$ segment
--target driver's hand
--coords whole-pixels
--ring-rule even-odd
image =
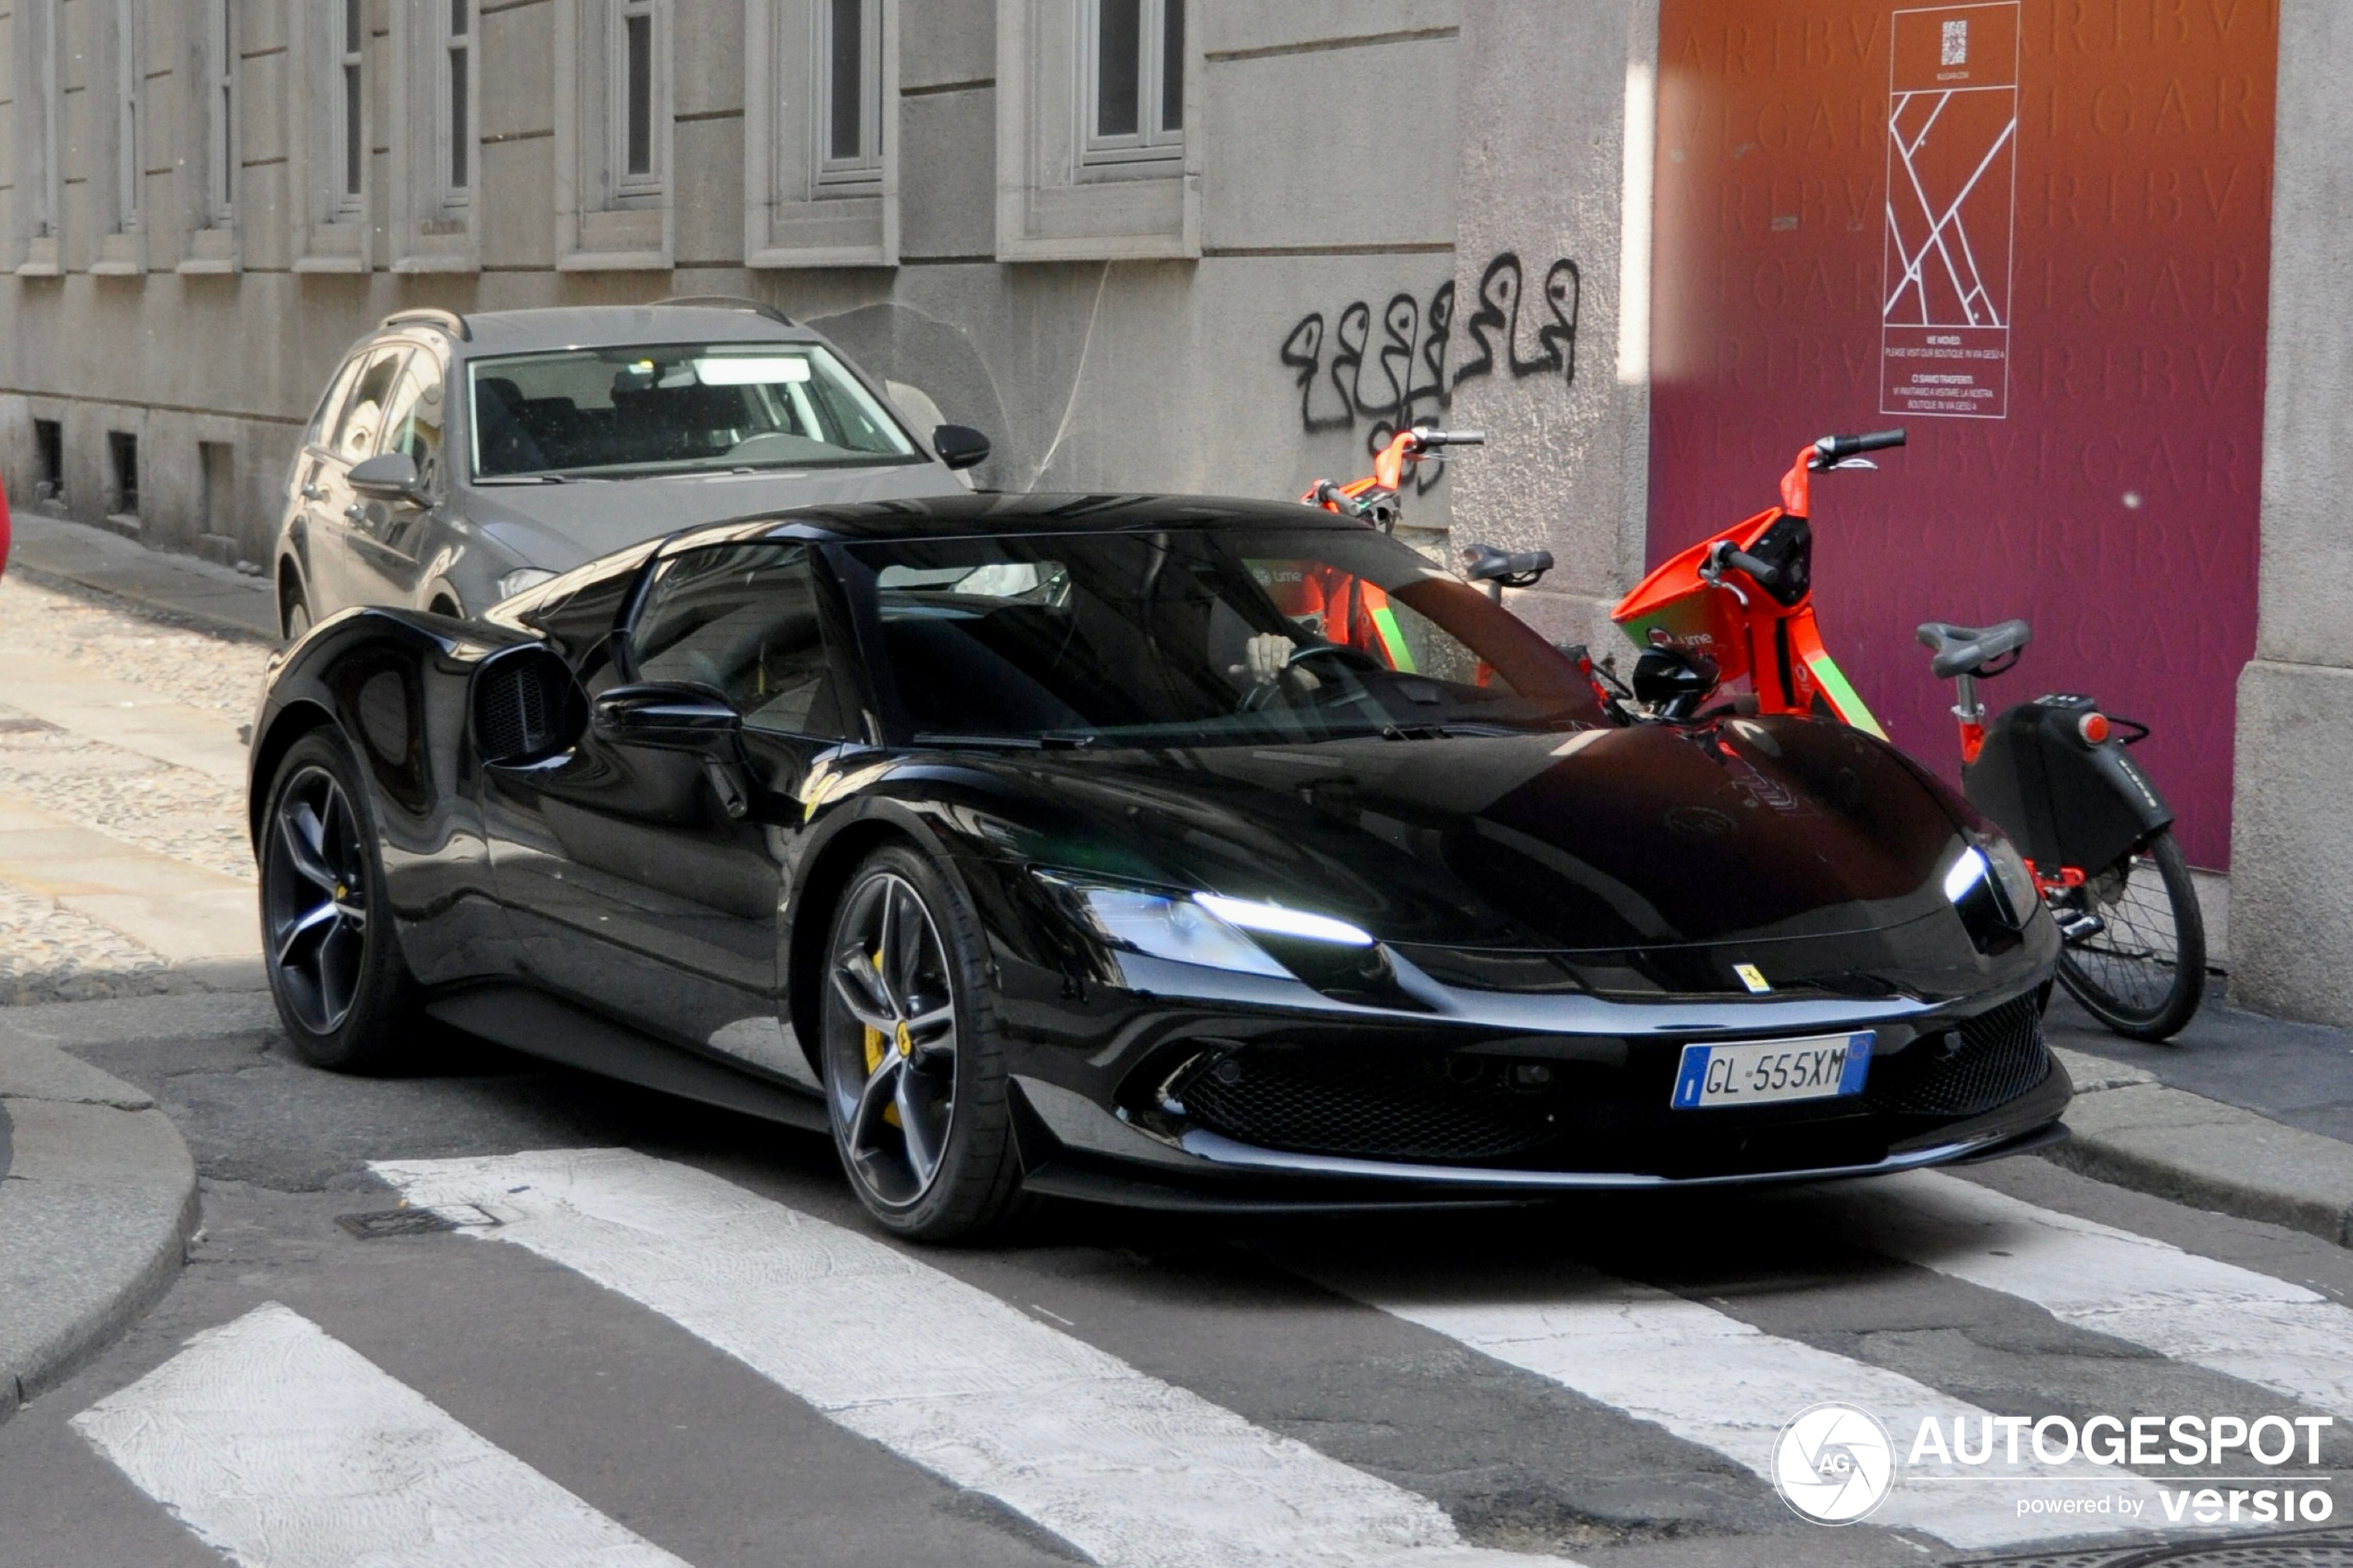
[[[1245,646],[1246,662],[1237,672],[1246,673],[1255,684],[1272,684],[1288,671],[1302,689],[1313,690],[1320,684],[1315,676],[1306,669],[1290,669],[1290,664],[1298,646],[1292,639],[1277,633],[1261,633],[1251,637]]]

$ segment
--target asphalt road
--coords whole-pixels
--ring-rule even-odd
[[[81,1005],[75,1054],[152,1092],[188,1138],[205,1179],[204,1237],[167,1299],[97,1361],[0,1427],[0,1566],[258,1563],[349,1562],[413,1531],[441,1552],[385,1561],[739,1564],[1469,1562],[1462,1549],[1622,1564],[1928,1563],[2006,1555],[2078,1526],[2016,1514],[2022,1498],[2138,1494],[2153,1519],[2182,1468],[1905,1482],[1868,1523],[1834,1531],[1799,1521],[1753,1469],[1804,1404],[1845,1398],[1878,1412],[1906,1447],[1922,1409],[1936,1414],[2353,1414],[2353,1255],[2313,1239],[2097,1185],[2032,1159],[1919,1182],[1644,1201],[1598,1199],[1466,1217],[1221,1223],[1059,1206],[991,1249],[909,1251],[865,1227],[823,1140],[536,1064],[452,1035],[409,1077],[345,1079],[302,1067],[253,1005],[155,997]],[[405,1194],[469,1222],[459,1229],[360,1239],[336,1218],[395,1210]],[[2329,1431],[2320,1459],[2280,1473],[2335,1476],[2353,1458],[2353,1434]],[[2183,1532],[2141,1523],[2108,1545]]]

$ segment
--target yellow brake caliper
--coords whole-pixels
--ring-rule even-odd
[[[881,1031],[866,1025],[863,1029],[863,1051],[866,1072],[870,1077],[881,1065],[890,1041]],[[899,1024],[897,1044],[902,1055],[911,1054],[912,1045],[904,1022]],[[884,1118],[890,1125],[899,1126],[900,1122],[897,1108],[893,1105],[885,1109]],[[872,962],[878,975],[882,969],[882,954],[878,951],[872,956]]]

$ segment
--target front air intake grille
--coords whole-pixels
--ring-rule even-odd
[[[1863,1096],[1872,1110],[1897,1115],[1957,1117],[1982,1114],[2041,1085],[2054,1062],[2045,1046],[2036,999],[2028,994],[1962,1022],[1957,1049],[1949,1048],[1950,1035],[1923,1036],[1902,1052],[1872,1063]]]
[[[474,714],[477,745],[484,760],[495,763],[530,760],[553,749],[556,741],[555,707],[541,659],[511,658],[489,665],[481,674],[475,696]]]
[[[1493,1159],[1534,1149],[1559,1135],[1552,1095],[1517,1085],[1509,1063],[1458,1056],[1380,1057],[1357,1050],[1243,1048],[1202,1061],[1172,1085],[1189,1118],[1210,1129],[1252,1146],[1287,1151],[1394,1160],[1448,1161]]]

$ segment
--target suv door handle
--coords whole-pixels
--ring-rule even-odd
[[[325,493],[315,483],[307,482],[301,485],[299,493],[304,500],[315,502],[323,499]]]
[[[355,502],[345,508],[342,515],[347,520],[356,523],[362,521],[366,515],[364,508],[359,503]]]

